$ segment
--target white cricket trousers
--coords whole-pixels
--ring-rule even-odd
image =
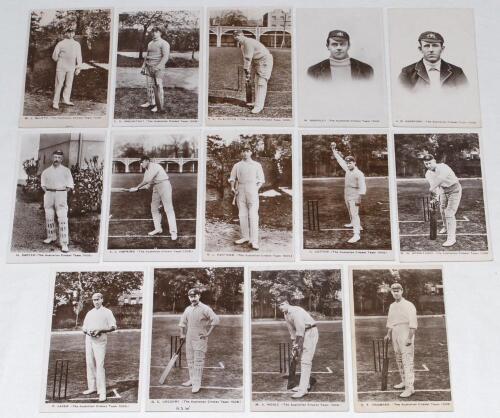
[[[176,218],[172,201],[172,189],[169,179],[156,184],[153,186],[153,190],[151,204],[151,212],[155,229],[156,230],[161,230],[161,217],[160,206],[162,205],[166,213],[169,226],[170,234],[177,234]]]
[[[98,337],[93,337],[86,335],[85,345],[86,347],[86,356],[87,378],[88,389],[96,392],[100,395],[106,395],[106,382],[104,365],[107,341],[107,336],[104,334]]]
[[[299,385],[299,390],[302,392],[307,392],[308,390],[312,368],[312,363],[316,348],[317,342],[318,342],[319,334],[317,327],[313,327],[305,331],[304,338],[303,351],[301,357],[301,373]]]
[[[395,353],[396,361],[401,378],[401,381],[405,383],[405,389],[413,389],[415,377],[414,372],[414,337],[411,346],[406,345],[410,331],[409,324],[398,324],[392,328],[392,338],[393,348]]]
[[[55,89],[53,103],[54,105],[58,105],[60,100],[61,91],[64,85],[63,96],[63,102],[66,103],[70,102],[70,99],[75,70],[67,71],[61,71],[56,71],[55,84]]]
[[[258,244],[258,235],[259,213],[258,214],[259,206],[259,201],[258,188],[255,182],[248,183],[239,183],[238,186],[237,202],[239,210],[239,215],[241,234],[241,238],[248,240],[252,243]]]

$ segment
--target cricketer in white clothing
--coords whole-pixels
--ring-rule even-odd
[[[165,66],[169,58],[170,52],[170,44],[161,37],[163,31],[158,27],[154,27],[151,32],[154,38],[148,44],[146,56],[140,72],[146,76],[146,84],[148,101],[139,106],[143,108],[149,108],[153,113],[165,110],[164,101],[164,96],[163,81]],[[155,102],[158,97],[159,103]]]
[[[70,100],[74,75],[78,75],[82,64],[82,56],[80,44],[74,39],[75,31],[70,28],[65,31],[66,39],[61,40],[56,46],[53,51],[52,58],[57,64],[56,68],[55,87],[53,102],[53,109],[59,109],[59,103],[62,89],[64,85],[63,96],[63,103],[66,105],[71,106],[75,105]]]
[[[273,65],[273,57],[267,48],[260,42],[252,38],[247,38],[241,30],[235,30],[233,33],[234,39],[238,42],[241,49],[244,61],[243,67],[244,69],[247,81],[249,81],[252,64],[252,61],[254,63],[255,73],[255,101],[254,106],[251,112],[255,114],[261,112],[264,107],[267,90],[267,85],[272,73]]]
[[[103,295],[100,293],[95,293],[92,297],[94,308],[87,313],[83,323],[82,330],[86,336],[85,341],[86,357],[87,379],[88,389],[82,392],[87,395],[97,391],[99,398],[99,402],[104,402],[106,399],[106,381],[104,364],[106,352],[107,338],[107,333],[111,332],[117,329],[116,321],[111,310],[103,306]]]
[[[172,187],[170,183],[169,177],[161,165],[150,161],[149,156],[141,156],[141,165],[145,171],[143,181],[137,186],[129,189],[130,192],[135,192],[145,186],[149,188],[150,185],[154,186],[151,201],[151,210],[154,226],[154,230],[148,233],[151,236],[161,234],[163,231],[161,223],[162,215],[161,217],[160,207],[163,206],[167,216],[171,238],[173,241],[177,240],[177,229],[176,218],[172,201]]]
[[[429,191],[439,199],[441,215],[443,223],[443,228],[438,232],[443,233],[447,233],[447,239],[442,245],[445,247],[453,246],[456,242],[456,215],[460,202],[462,194],[462,187],[457,177],[451,168],[446,163],[437,163],[435,159],[432,155],[428,154],[423,157],[424,164],[427,169],[425,176],[429,184]]]
[[[398,368],[401,379],[401,383],[395,385],[394,389],[405,389],[399,396],[405,398],[410,397],[414,392],[414,383],[415,379],[414,368],[414,340],[417,327],[417,316],[416,309],[413,303],[403,298],[403,289],[400,283],[395,282],[391,286],[391,292],[395,301],[390,305],[388,315],[386,326],[388,330],[385,338],[392,342]]]
[[[188,296],[191,303],[184,311],[179,321],[180,333],[180,338],[185,339],[186,345],[186,359],[188,364],[189,380],[181,385],[187,387],[192,386],[192,393],[196,393],[200,391],[206,353],[208,348],[208,338],[217,324],[219,324],[219,318],[209,306],[200,302],[201,291],[196,288],[188,290]]]
[[[344,192],[346,208],[347,207],[350,219],[350,223],[344,226],[348,228],[353,228],[353,236],[347,241],[350,243],[354,243],[360,240],[360,233],[362,229],[359,213],[362,197],[366,194],[367,188],[364,174],[356,165],[355,157],[347,156],[344,160],[336,148],[336,144],[332,141],[331,146],[333,156],[345,172],[345,194]]]
[[[47,237],[44,241],[45,244],[49,244],[57,240],[55,220],[56,214],[59,226],[59,238],[62,252],[68,252],[69,238],[68,212],[67,197],[68,191],[74,188],[74,184],[71,172],[68,168],[62,165],[63,157],[63,153],[60,149],[53,152],[53,164],[42,172],[41,177],[41,186],[44,192],[44,205],[46,224]]]
[[[235,244],[240,245],[249,242],[254,250],[259,250],[258,226],[259,220],[259,189],[265,182],[264,174],[261,163],[251,159],[252,151],[248,146],[244,146],[242,152],[242,160],[236,163],[232,168],[229,180],[232,192],[236,195],[236,201],[238,206],[241,234],[241,238],[235,241]]]
[[[309,392],[313,357],[314,357],[319,335],[315,321],[308,312],[301,307],[290,305],[286,297],[278,298],[279,308],[283,313],[290,336],[293,341],[293,346],[299,353],[301,364],[301,373],[298,387],[291,389],[295,392],[291,398],[302,398]]]

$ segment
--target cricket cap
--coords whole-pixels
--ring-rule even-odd
[[[342,30],[334,30],[329,32],[327,39],[334,38],[348,41],[349,43],[350,39],[349,34],[346,32]]]
[[[283,303],[288,303],[288,298],[285,296],[279,296],[277,299],[278,305],[281,305]]]
[[[140,162],[146,161],[144,160],[150,161],[150,157],[146,155],[142,155],[140,158]]]
[[[435,157],[434,156],[430,154],[427,154],[422,157],[423,162],[424,161],[430,161],[435,159]]]
[[[64,155],[62,150],[58,149],[59,150],[55,150],[52,155],[57,155],[62,156]]]
[[[70,27],[65,28],[64,33],[66,33],[75,32],[75,28],[72,26],[68,26]]]
[[[188,292],[188,294],[189,296],[199,294],[197,295],[201,295],[201,293],[200,289],[196,288],[191,288]]]
[[[252,149],[250,145],[246,144],[242,146],[242,151],[252,151]]]
[[[390,286],[391,290],[399,290],[397,289],[403,290],[403,288],[401,284],[397,282],[394,283],[390,285],[392,286]]]
[[[444,39],[441,34],[431,31],[428,31],[421,33],[418,39],[419,43],[420,41],[433,42],[438,42],[442,44],[444,43]]]
[[[352,156],[348,156],[345,158],[345,162],[350,163],[348,162],[353,162],[355,163],[356,161],[354,157]]]

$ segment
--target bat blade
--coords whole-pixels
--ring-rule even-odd
[[[382,379],[381,384],[381,389],[382,391],[386,391],[387,389],[388,373],[389,367],[389,359],[387,358],[386,357],[383,361]]]
[[[293,356],[289,366],[288,380],[287,385],[287,389],[291,389],[295,387],[298,383],[296,373],[297,360],[297,356]]]
[[[430,237],[429,235],[430,240],[436,240],[437,238],[437,210],[436,205],[435,203],[431,203],[430,208],[429,220],[430,226]]]
[[[246,104],[249,105],[253,103],[252,84],[252,82],[250,81],[246,81],[245,85],[246,87]]]
[[[163,371],[159,379],[159,384],[164,384],[164,383],[170,372],[177,360],[179,356],[177,353],[173,355],[173,356]]]

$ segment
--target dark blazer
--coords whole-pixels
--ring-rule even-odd
[[[412,89],[419,87],[430,86],[430,80],[422,58],[422,60],[403,68],[399,77],[400,82],[406,87]],[[441,82],[443,87],[458,87],[467,84],[467,79],[463,71],[460,67],[450,64],[441,59],[441,70],[440,74]]]
[[[365,80],[369,79],[373,77],[373,68],[369,65],[358,60],[350,58],[351,70],[351,75],[353,79],[361,80]],[[332,80],[330,65],[330,61],[331,60],[327,59],[323,61],[310,67],[307,71],[308,75],[318,80],[328,81]]]

